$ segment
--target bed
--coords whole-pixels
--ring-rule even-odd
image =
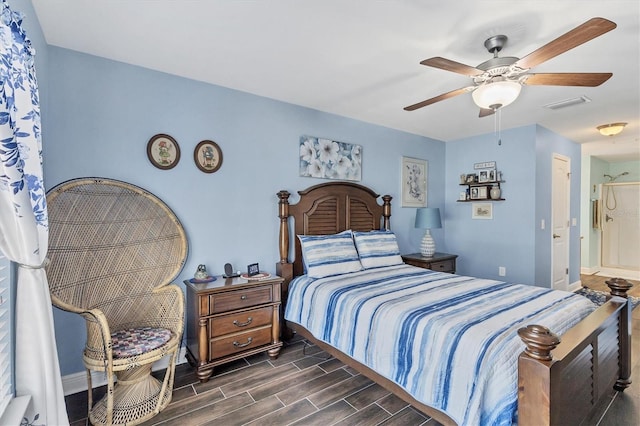
[[[275,271],[286,280],[282,287],[284,338],[297,333],[443,424],[508,424],[516,420],[520,425],[579,424],[591,418],[612,390],[623,390],[630,385],[631,361],[631,307],[625,296],[631,285],[623,280],[610,280],[613,296],[598,309],[582,298],[568,293],[431,271],[393,262],[379,264],[377,256],[367,260],[358,246],[361,265],[369,263],[363,271],[340,262],[339,268],[345,267],[345,273],[338,276],[322,270],[323,264],[316,265],[310,248],[330,235],[333,250],[341,253],[345,235],[353,239],[386,238],[390,235],[391,197],[386,194],[379,205],[379,195],[367,187],[349,182],[318,184],[299,192],[299,201],[291,205],[288,191],[279,191],[279,260]],[[454,317],[471,312],[471,306],[480,307],[478,316],[455,325],[441,318],[444,311],[450,310]],[[514,317],[509,304],[533,299],[532,311],[520,320]],[[479,352],[471,362],[452,362],[457,357],[464,360],[472,347],[485,345],[488,340],[493,341],[491,351]],[[487,328],[490,321],[503,325],[503,334],[477,338],[477,330]],[[483,320],[483,315],[498,306],[508,314],[509,322],[502,317]],[[473,332],[455,334],[471,323],[478,325]],[[465,383],[471,369],[481,377]],[[459,354],[446,352],[441,348],[455,346]],[[481,295],[479,300],[466,300],[471,293]],[[534,304],[541,299],[549,299],[544,306]],[[346,242],[345,253],[352,253]],[[406,318],[415,318],[408,326]],[[307,262],[303,263],[303,246]],[[384,301],[375,306],[373,300]]]

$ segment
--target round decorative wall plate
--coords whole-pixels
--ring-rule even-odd
[[[147,145],[147,154],[150,162],[156,167],[160,169],[170,169],[176,166],[180,158],[180,149],[178,144],[174,138],[166,134],[155,134],[149,141]]]
[[[205,173],[214,173],[220,168],[223,160],[222,152],[218,144],[210,140],[202,140],[196,147],[194,151],[194,160],[198,168]]]

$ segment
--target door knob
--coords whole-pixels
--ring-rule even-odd
[[[607,214],[605,214],[605,218],[606,222],[613,221],[613,217],[612,217]]]
[[[560,238],[560,235],[554,233],[553,236],[554,239],[559,238]]]

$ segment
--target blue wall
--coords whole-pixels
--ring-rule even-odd
[[[224,263],[229,262],[243,270],[248,263],[259,262],[262,268],[273,271],[278,258],[277,192],[283,188],[294,193],[289,202],[297,202],[296,191],[324,181],[298,176],[298,144],[301,135],[313,135],[363,146],[363,171],[361,183],[394,198],[391,223],[403,252],[416,252],[423,232],[413,228],[415,208],[400,208],[401,156],[409,156],[428,160],[428,204],[435,207],[444,206],[445,146],[442,142],[256,96],[55,47],[49,47],[50,98],[49,125],[43,132],[45,139],[45,181],[48,189],[68,179],[84,176],[108,177],[126,181],[147,189],[165,201],[182,221],[188,236],[190,253],[186,265],[177,282],[192,277],[197,265],[204,262],[212,273],[222,273]],[[81,353],[83,348],[84,322],[77,316],[56,310],[54,314],[62,375],[82,371]],[[146,142],[157,132],[172,135],[180,145],[182,159],[172,170],[160,170],[151,165],[146,156]],[[193,148],[203,139],[215,140],[223,150],[223,165],[217,173],[204,174],[193,163]],[[433,232],[438,246],[445,249],[443,229]]]
[[[445,225],[448,245],[454,253],[460,254],[458,273],[536,285],[534,274],[535,254],[535,235],[531,232],[535,219],[535,198],[532,194],[536,171],[535,148],[535,125],[501,131],[501,146],[493,133],[446,143],[446,165],[447,173],[446,216]],[[475,173],[474,163],[495,161],[497,169],[502,172],[502,196],[506,201],[493,201],[493,220],[472,219],[472,203],[457,202],[459,192],[464,189],[459,183],[459,175],[465,173]],[[498,277],[498,266],[506,267],[506,277]]]
[[[536,125],[502,131],[502,145],[498,147],[494,133],[447,143],[195,81],[46,45],[29,1],[12,0],[13,8],[27,12],[26,24],[37,51],[36,63],[41,93],[45,182],[48,189],[66,180],[84,176],[99,176],[124,180],[148,189],[166,202],[182,221],[189,239],[190,254],[186,265],[176,282],[192,277],[198,263],[205,263],[211,273],[221,273],[223,264],[230,261],[240,269],[255,261],[270,271],[278,259],[277,192],[283,188],[292,192],[291,203],[297,202],[296,191],[324,181],[298,176],[298,143],[300,135],[310,135],[363,145],[363,184],[394,197],[391,222],[403,253],[417,251],[423,232],[413,227],[415,208],[400,208],[400,168],[402,155],[428,160],[428,206],[441,208],[444,227],[432,231],[439,251],[459,254],[458,273],[497,279],[498,265],[507,267],[506,280],[548,286],[547,280],[538,281],[538,276],[551,276],[545,259],[549,246],[537,235],[536,224],[549,213],[550,175],[542,172],[558,144],[572,157],[572,167],[579,167],[579,157],[573,157],[572,143]],[[494,203],[493,220],[471,220],[471,203],[457,203],[460,173],[471,173],[475,162],[496,161],[505,181],[502,192],[507,201]],[[62,375],[83,372],[84,321],[79,316],[54,309],[56,336]],[[182,152],[178,166],[163,172],[149,164],[146,153],[147,140],[156,133],[168,133],[178,141]],[[204,138],[218,142],[225,156],[221,169],[212,175],[200,172],[193,162],[193,149]],[[570,282],[577,281],[579,264],[572,261]]]
[[[446,143],[447,190],[445,225],[448,249],[460,255],[458,273],[522,283],[544,287],[551,287],[551,170],[553,154],[557,153],[571,158],[571,184],[570,217],[576,219],[576,226],[570,226],[570,262],[569,284],[579,281],[580,264],[579,253],[580,161],[580,146],[540,126],[533,125],[502,131],[499,145],[497,136],[493,133]],[[495,161],[497,169],[502,172],[502,196],[506,201],[493,201],[493,220],[471,219],[471,203],[457,203],[458,195],[462,188],[459,184],[459,174],[473,172],[474,163]],[[497,270],[501,266],[506,268],[506,276],[500,277]],[[543,219],[546,225],[543,231],[540,226]]]

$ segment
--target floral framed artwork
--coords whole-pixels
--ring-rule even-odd
[[[493,219],[492,208],[494,204],[490,203],[472,203],[472,219]]]
[[[197,167],[202,171],[206,173],[214,173],[221,167],[223,159],[222,151],[216,142],[209,140],[204,140],[199,142],[194,151],[194,161]]]
[[[308,177],[357,181],[361,181],[362,159],[362,146],[320,138],[309,136],[301,136],[299,144],[299,176]]]
[[[419,159],[407,157],[402,157],[402,207],[427,207],[427,161]]]
[[[175,167],[179,161],[180,157],[180,149],[178,144],[174,138],[166,134],[156,134],[147,142],[147,155],[151,163],[157,168],[166,170]]]

